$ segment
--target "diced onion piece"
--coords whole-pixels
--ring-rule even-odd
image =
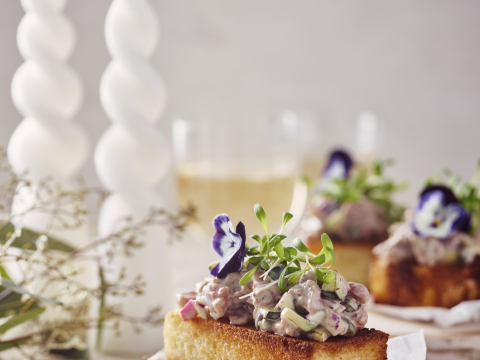
[[[203,306],[200,305],[195,302],[194,301],[194,305],[195,309],[200,317],[206,320],[207,319],[207,315],[205,310]]]
[[[281,313],[281,318],[284,320],[289,321],[296,325],[297,327],[306,332],[310,332],[311,331],[317,327],[317,325],[312,323],[308,320],[302,317],[295,312],[295,311],[288,308],[284,308]]]
[[[194,318],[198,315],[198,313],[195,306],[195,302],[193,300],[189,300],[187,303],[180,312],[181,318],[182,316],[183,321],[187,321]]]
[[[325,342],[328,338],[332,336],[327,330],[320,326],[307,334],[307,338],[311,340],[321,342]]]

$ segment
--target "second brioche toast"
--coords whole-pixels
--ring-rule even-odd
[[[372,255],[372,250],[376,243],[367,241],[361,242],[355,242],[337,241],[333,240],[336,256],[336,261],[334,267],[335,270],[337,270],[349,281],[363,284],[368,287],[369,283],[369,268]],[[313,253],[319,253],[323,248],[320,240],[313,237],[309,237],[306,243],[307,245]]]

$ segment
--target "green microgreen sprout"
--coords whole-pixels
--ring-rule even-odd
[[[293,218],[293,214],[292,214],[288,212],[284,212],[283,215],[282,226],[279,232],[280,235],[283,231],[288,222]]]
[[[246,246],[246,254],[245,267],[249,264],[254,265],[241,279],[239,283],[242,286],[246,285],[252,278],[259,267],[261,267],[266,271],[260,276],[265,280],[271,271],[279,266],[284,267],[278,279],[265,286],[272,286],[278,283],[279,288],[282,292],[286,292],[289,286],[294,285],[306,271],[311,270],[319,280],[325,283],[329,283],[335,279],[335,273],[330,269],[334,264],[336,259],[332,242],[327,234],[322,234],[321,239],[323,247],[319,254],[313,254],[300,238],[293,239],[293,247],[283,246],[282,241],[288,237],[282,233],[286,225],[294,216],[287,212],[283,213],[282,225],[278,234],[273,234],[269,235],[268,229],[267,217],[264,208],[259,204],[254,205],[254,211],[257,217],[265,231],[266,235],[262,236],[256,235],[249,236],[259,244],[258,248]],[[250,296],[251,294],[243,296],[246,297]]]
[[[265,231],[268,238],[268,227],[267,218],[265,212],[263,208],[260,204],[255,204],[254,209],[255,214]]]
[[[385,209],[389,222],[397,222],[403,219],[405,208],[397,203],[393,198],[394,194],[405,190],[408,186],[407,182],[397,182],[385,176],[385,169],[395,163],[392,159],[380,160],[376,159],[367,165],[359,163],[355,164],[351,174],[348,178],[335,179],[326,183],[320,179],[316,182],[309,180],[309,184],[314,187],[322,183],[320,191],[312,196],[329,198],[339,203],[354,203],[359,201],[364,197],[381,206]]]

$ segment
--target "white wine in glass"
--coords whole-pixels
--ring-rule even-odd
[[[212,220],[218,213],[227,213],[235,226],[240,220],[246,225],[247,236],[255,233],[260,235],[264,232],[253,211],[254,204],[261,203],[267,214],[270,233],[277,233],[281,225],[282,213],[290,210],[295,197],[298,168],[295,144],[296,140],[296,116],[288,112],[276,117],[266,117],[228,123],[208,122],[199,122],[178,120],[174,123],[173,134],[176,162],[176,176],[178,196],[181,205],[193,204],[196,208],[197,220],[193,227],[196,231],[195,237],[208,242],[213,233]]]
[[[177,179],[179,200],[182,205],[193,204],[197,210],[198,225],[207,232],[212,232],[212,219],[218,214],[224,212],[228,214],[233,222],[243,221],[246,226],[247,235],[260,234],[264,232],[253,211],[253,205],[260,202],[267,213],[269,226],[272,232],[277,232],[281,225],[282,213],[289,210],[292,203],[296,178],[296,173],[276,173],[258,170],[244,171],[212,170],[212,165],[202,162],[186,163],[180,166],[177,171]]]

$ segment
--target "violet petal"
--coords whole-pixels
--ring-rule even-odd
[[[331,152],[326,166],[322,174],[322,178],[329,181],[337,179],[343,179],[348,178],[350,170],[353,165],[353,161],[350,155],[345,151],[339,149]]]
[[[446,238],[456,231],[469,232],[471,224],[471,217],[462,205],[458,201],[452,190],[445,186],[441,185],[433,185],[428,187],[421,192],[419,202],[415,210],[415,214],[411,225],[413,230],[417,233],[423,236],[433,236],[442,239]]]
[[[220,214],[214,218],[213,225],[216,231],[212,239],[212,247],[222,258],[219,264],[216,265],[211,271],[211,275],[220,278],[225,277],[228,273],[240,271],[242,268],[245,255],[246,235],[243,223],[239,222],[234,233],[233,227],[227,214]]]
[[[213,226],[216,231],[212,239],[212,247],[222,258],[226,250],[225,246],[226,245],[223,241],[227,235],[231,230],[233,233],[233,227],[230,220],[229,216],[226,214],[219,214],[214,218],[213,222]]]

